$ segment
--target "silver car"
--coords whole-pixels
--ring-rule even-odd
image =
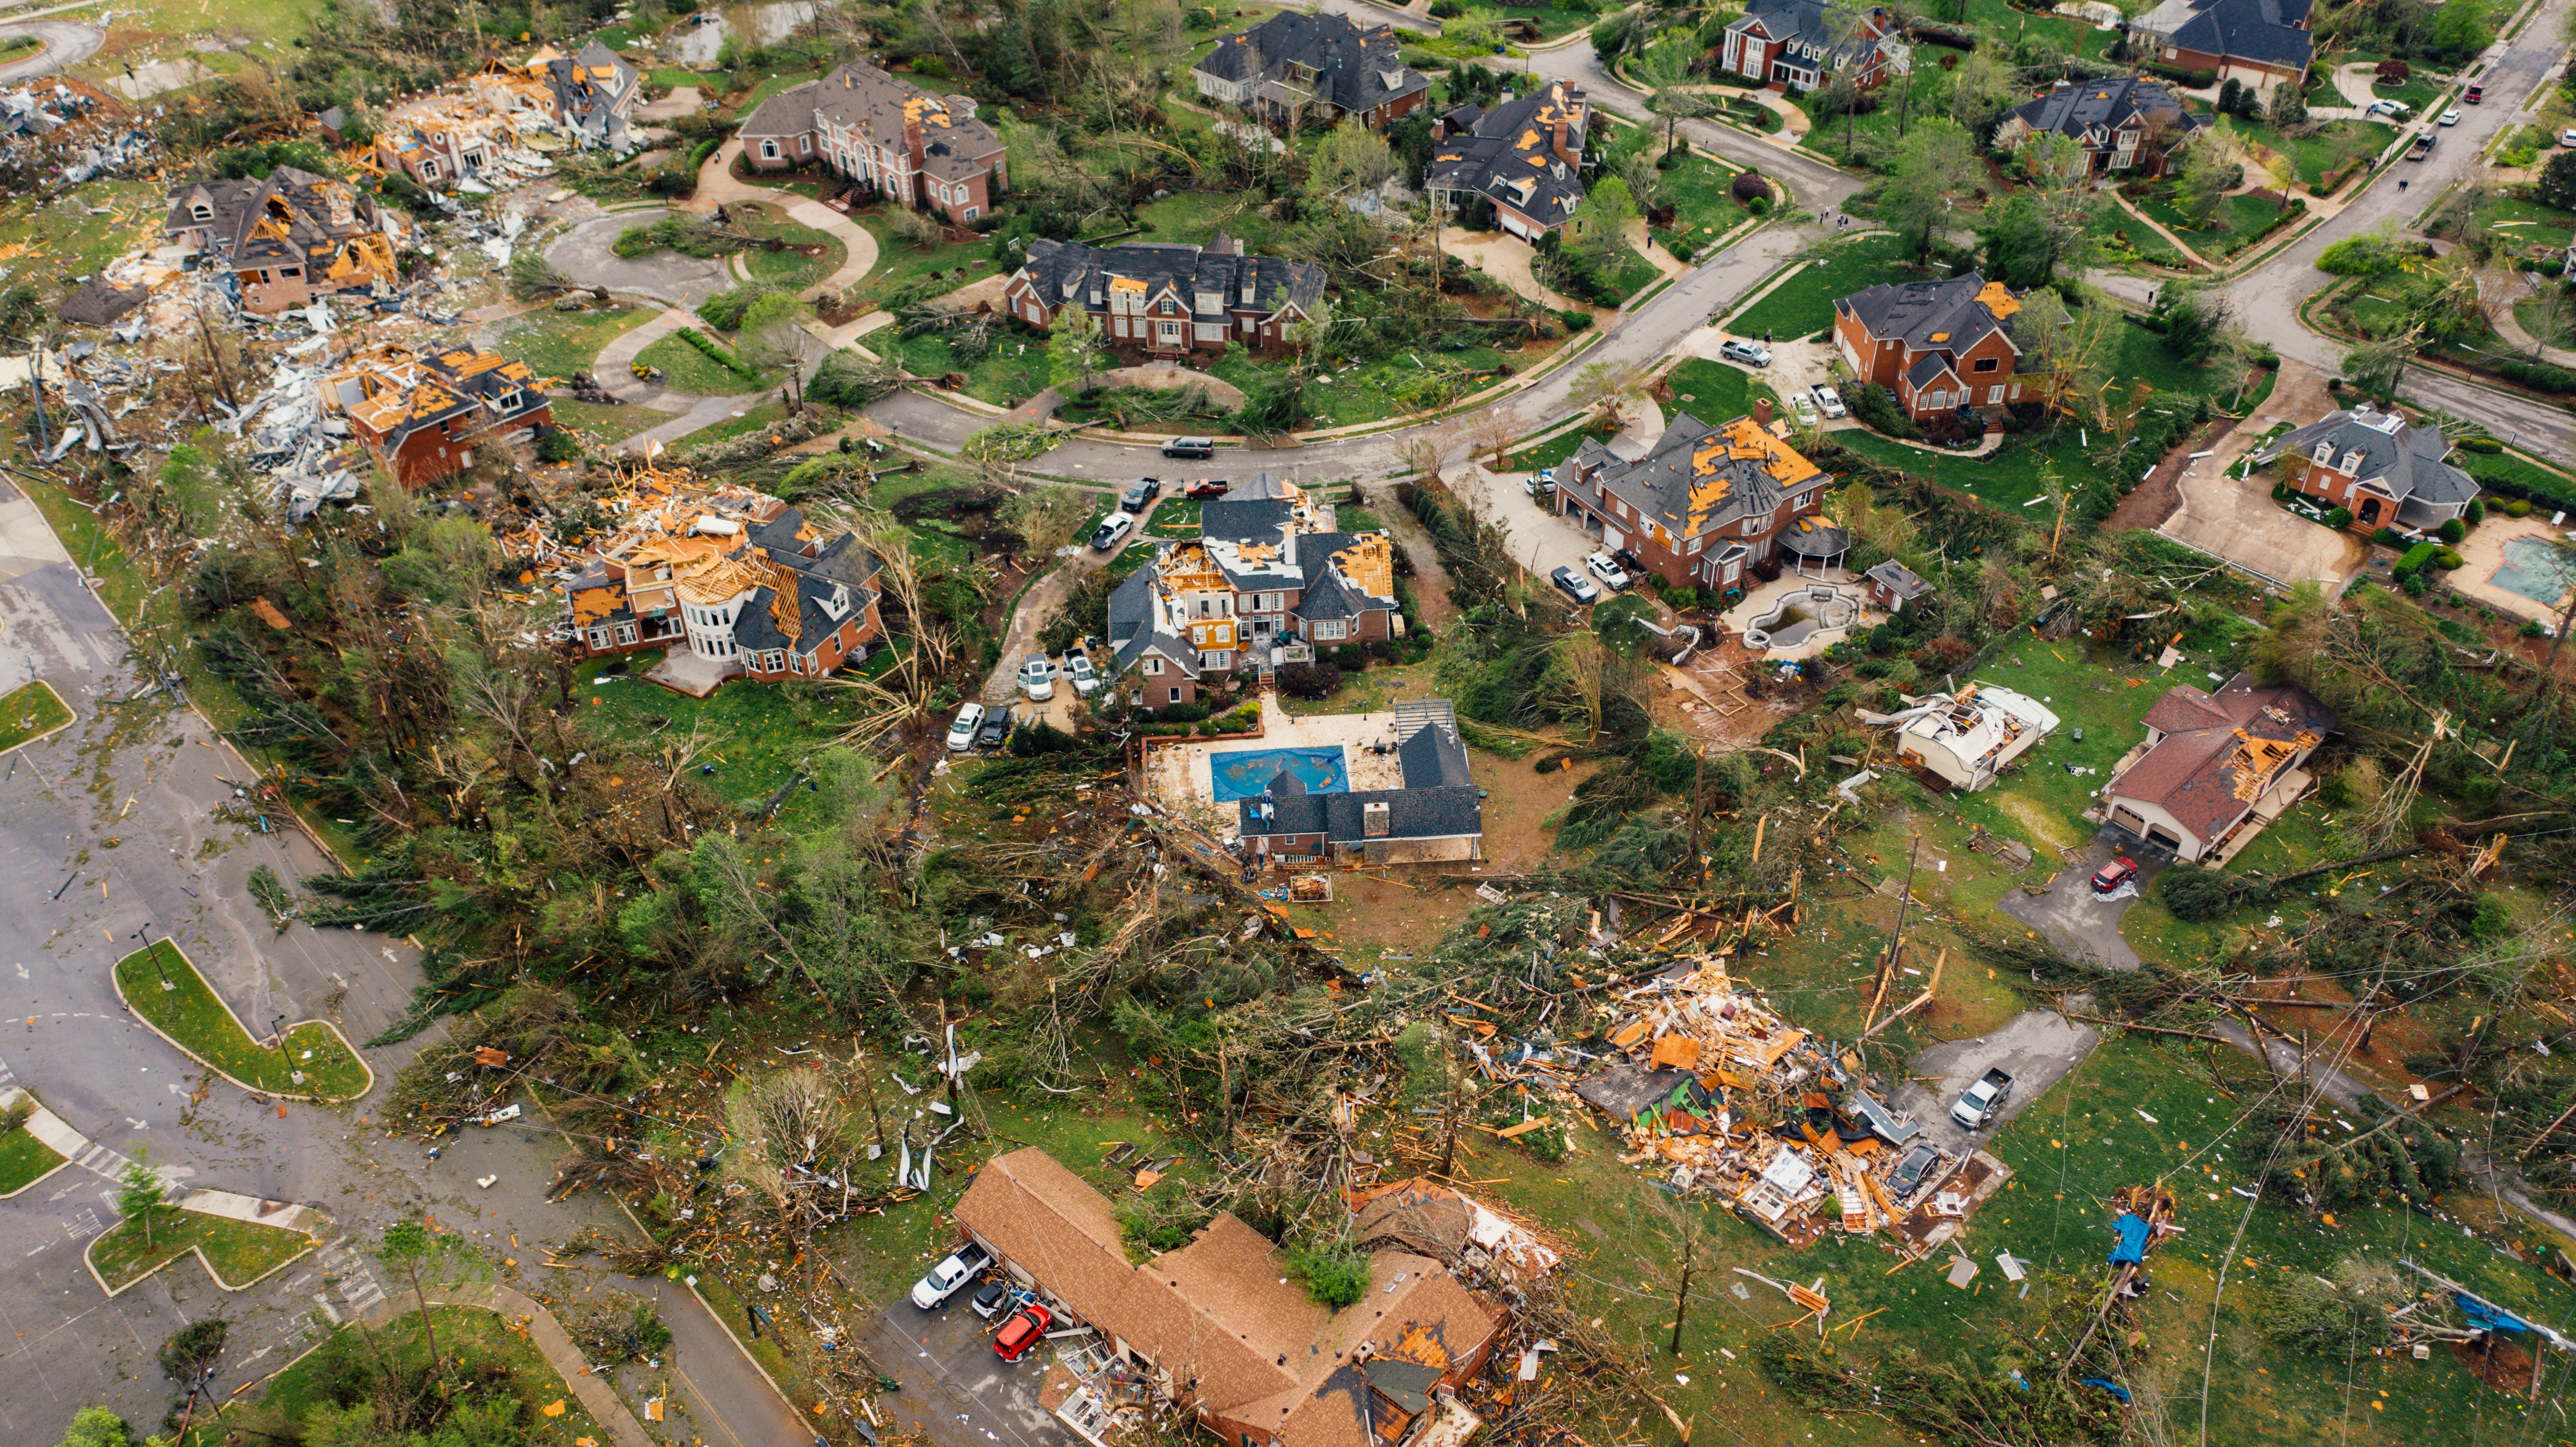
[[[1846,408],[1836,389],[1829,385],[1819,384],[1813,388],[1813,394],[1819,407],[1827,419],[1840,419],[1846,415]]]
[[[1061,676],[1070,679],[1078,697],[1089,697],[1099,686],[1099,677],[1087,655],[1078,651],[1067,653]]]

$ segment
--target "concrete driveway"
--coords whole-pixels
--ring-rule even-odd
[[[988,1339],[1000,1322],[985,1323],[967,1304],[968,1293],[961,1292],[947,1307],[927,1313],[900,1299],[870,1326],[862,1341],[876,1363],[899,1379],[901,1390],[878,1397],[879,1405],[892,1416],[895,1435],[917,1434],[935,1447],[1080,1447],[1080,1440],[1038,1402],[1054,1350],[1041,1347],[1014,1364],[999,1360]]]
[[[2041,932],[2054,947],[2076,958],[2087,959],[2108,970],[2125,972],[2138,969],[2142,961],[2119,932],[2119,920],[2135,900],[2100,901],[2090,886],[2089,878],[2114,852],[2099,836],[2067,868],[2049,882],[2046,892],[2035,896],[2021,889],[2008,893],[2000,904],[2005,913]],[[2163,866],[2152,860],[2142,860],[2137,889],[2147,891]]]
[[[691,308],[734,284],[725,261],[687,257],[665,250],[630,259],[617,256],[613,247],[619,235],[627,229],[652,225],[671,213],[665,210],[639,210],[604,215],[577,225],[547,248],[545,257],[578,286],[650,297],[672,307]]]
[[[108,33],[99,26],[71,20],[45,19],[19,22],[0,27],[0,39],[32,34],[44,42],[45,49],[25,59],[0,67],[0,83],[13,83],[62,71],[86,60],[102,47]]]
[[[2240,480],[2226,477],[2226,470],[2278,421],[2305,424],[2331,412],[2336,405],[2324,389],[2322,373],[2294,359],[2285,358],[2274,394],[2260,407],[2212,444],[2211,455],[2191,462],[2177,481],[2179,504],[2157,531],[2285,585],[2316,578],[2339,586],[2363,565],[2369,549],[2352,535],[2334,531],[2286,511],[2271,499],[2269,474]]]
[[[1985,1036],[1946,1041],[1923,1052],[1913,1064],[1913,1078],[1895,1092],[1893,1103],[1922,1125],[1931,1139],[1945,1149],[1959,1154],[1983,1145],[2008,1121],[2042,1097],[2089,1054],[2101,1038],[2096,1030],[2050,1010],[2029,1010]],[[2014,1086],[1997,1118],[1981,1131],[1965,1131],[1948,1115],[1949,1107],[1985,1071],[1999,1066],[2014,1077]],[[1936,1087],[1919,1083],[1937,1078]]]
[[[1526,472],[1493,473],[1476,461],[1443,471],[1443,478],[1454,492],[1471,500],[1503,527],[1510,541],[1514,559],[1534,578],[1544,582],[1553,569],[1561,565],[1583,575],[1585,555],[1601,547],[1600,537],[1547,510],[1522,490]]]

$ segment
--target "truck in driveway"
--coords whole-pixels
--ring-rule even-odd
[[[2406,154],[2405,159],[2419,162],[2429,157],[2435,148],[2435,137],[2429,130],[2418,135]]]
[[[1953,1120],[1962,1127],[1973,1131],[1983,1127],[1994,1118],[2013,1087],[2013,1076],[1999,1068],[1991,1068],[1965,1092],[1953,1106],[1950,1113]]]

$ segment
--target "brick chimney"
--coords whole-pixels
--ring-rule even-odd
[[[1556,158],[1570,166],[1580,165],[1579,157],[1568,145],[1567,136],[1568,122],[1561,109],[1553,124],[1552,148]]]
[[[1772,420],[1773,410],[1772,400],[1767,396],[1754,399],[1754,419],[1758,425],[1767,427]]]
[[[1389,803],[1382,801],[1370,801],[1363,805],[1363,836],[1369,838],[1381,838],[1389,835],[1391,827],[1391,813]]]

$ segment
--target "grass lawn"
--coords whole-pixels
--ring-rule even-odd
[[[524,1332],[498,1314],[466,1306],[432,1307],[427,1323],[441,1353],[478,1392],[504,1390],[522,1404],[509,1441],[529,1447],[573,1447],[581,1441],[611,1441]],[[344,1405],[332,1395],[334,1383],[372,1382],[378,1353],[400,1367],[427,1364],[430,1353],[421,1313],[413,1311],[368,1329],[365,1338],[354,1332],[338,1332],[318,1350],[284,1369],[268,1384],[260,1404],[299,1421],[317,1405]],[[546,1416],[545,1409],[560,1401],[563,1415]]]
[[[578,432],[587,443],[596,446],[607,446],[656,425],[669,416],[641,406],[592,403],[559,397],[551,402],[552,415],[558,423]]]
[[[773,389],[782,381],[777,375],[761,371],[743,372],[724,366],[675,332],[648,345],[636,358],[639,364],[663,370],[665,385],[682,392],[718,396],[752,393]],[[719,345],[734,350],[725,338],[711,334]]]
[[[1422,370],[1411,352],[1356,364],[1338,356],[1328,359],[1332,370],[1315,372],[1303,392],[1300,429],[1334,428],[1403,415],[1413,410],[1398,399],[1397,388]],[[1230,352],[1227,358],[1204,370],[1253,394],[1267,388],[1281,370],[1277,364]],[[1478,373],[1493,372],[1510,363],[1506,354],[1486,346],[1442,354],[1440,359],[1451,366]]]
[[[1506,471],[1533,472],[1563,463],[1577,452],[1586,440],[1596,440],[1606,443],[1614,433],[1598,428],[1576,428],[1524,451],[1508,454]]]
[[[1256,193],[1186,191],[1138,206],[1137,215],[1146,228],[1141,236],[1123,239],[1206,245],[1220,231],[1245,242],[1248,252],[1265,253],[1278,235],[1281,225],[1263,214],[1263,198]]]
[[[1729,188],[1742,168],[1693,152],[1685,152],[1686,159],[1659,174],[1666,199],[1678,212],[1671,226],[1657,229],[1695,245],[1706,245],[1749,218],[1750,213],[1732,198]],[[1659,127],[1640,127],[1623,128],[1610,155],[1613,166],[1638,153],[1662,154],[1665,136]],[[1764,115],[1776,116],[1766,108],[1759,108]]]
[[[730,417],[684,439],[677,450],[683,453],[769,427],[789,414],[784,403],[772,401],[745,409],[740,416]]]
[[[1771,335],[1781,341],[1800,339],[1826,330],[1833,322],[1835,300],[1880,282],[1907,280],[1913,273],[1903,268],[1911,259],[1902,240],[1891,235],[1827,243],[1820,258],[1803,262],[1798,270],[1760,300],[1726,320],[1726,330],[1735,335]]]
[[[657,308],[619,307],[613,309],[565,313],[541,310],[511,321],[495,343],[495,351],[524,362],[540,376],[564,380],[587,373],[600,352],[619,336],[659,314]]]
[[[191,1211],[172,1211],[153,1223],[149,1244],[139,1223],[127,1220],[98,1237],[89,1248],[88,1258],[113,1291],[122,1289],[194,1249],[202,1253],[219,1286],[231,1291],[242,1289],[315,1247],[316,1240],[300,1232]]]
[[[1665,407],[1668,421],[1674,410],[1685,410],[1706,423],[1722,423],[1749,412],[1754,395],[1776,395],[1773,389],[1742,369],[1701,358],[1692,358],[1675,367],[1665,378],[1674,400]]]
[[[765,204],[728,208],[753,235],[780,241],[791,247],[820,246],[820,252],[811,255],[797,250],[772,251],[753,249],[743,253],[744,266],[755,282],[796,290],[815,285],[838,270],[847,261],[847,246],[829,233],[787,219],[781,207]]]
[[[2531,200],[2498,192],[2481,192],[2472,205],[2471,225],[2490,230],[2519,250],[2562,254],[2572,238],[2576,238],[2576,215]]]
[[[2150,195],[2136,202],[2141,210],[2172,231],[2204,259],[2221,260],[2236,253],[2266,233],[2283,214],[2278,204],[2247,193],[2223,197],[2204,228],[2192,227],[2182,210],[2161,196]]]
[[[820,79],[826,72],[818,69],[767,74],[733,103],[732,112],[737,117],[747,117],[765,100],[783,91],[812,80]]]
[[[2089,229],[2090,234],[2107,242],[2115,259],[2134,259],[2173,269],[2187,269],[2187,263],[2178,250],[2151,226],[2116,206],[2106,206]]]
[[[702,724],[712,742],[701,758],[715,770],[696,780],[733,804],[763,801],[794,774],[799,763],[827,743],[851,715],[846,693],[800,682],[766,684],[737,681],[698,701],[646,681],[641,676],[662,661],[660,655],[647,651],[624,658],[586,662],[574,675],[579,724],[584,733],[647,741],[665,734],[681,740]],[[790,798],[781,817],[792,817],[801,793]],[[622,661],[631,671],[624,676],[610,671]]]
[[[981,239],[971,242],[938,244],[925,249],[915,247],[895,233],[887,206],[881,205],[852,213],[851,219],[866,228],[879,242],[879,260],[869,274],[845,299],[845,304],[882,303],[899,292],[925,285],[936,295],[995,272],[991,242]]]
[[[12,749],[72,722],[75,715],[46,682],[36,679],[0,697],[0,751]]]
[[[1495,13],[1505,22],[1508,34],[1512,22],[1525,21],[1535,24],[1541,32],[1540,41],[1553,40],[1593,24],[1600,17],[1588,12],[1555,8],[1550,6],[1504,5],[1495,8]]]
[[[255,1090],[339,1100],[353,1099],[367,1091],[371,1077],[365,1066],[332,1028],[315,1021],[289,1028],[279,1049],[259,1046],[173,942],[165,939],[125,957],[116,966],[117,980],[130,1006],[194,1057]]]
[[[2217,123],[2234,131],[2241,142],[2287,156],[2294,164],[2299,185],[2313,187],[2327,170],[2357,158],[2379,154],[2397,136],[2395,128],[2380,122],[2341,120],[2324,123],[2312,134],[2292,138],[2238,116],[2216,117]]]
[[[965,392],[980,400],[1007,407],[1027,400],[1051,385],[1043,339],[1028,333],[1005,331],[993,353],[972,365],[959,363],[945,338],[936,332],[905,339],[890,327],[863,339],[881,352],[891,347],[914,375],[934,378],[961,371],[969,378]]]
[[[146,182],[108,178],[83,185],[66,205],[40,205],[21,199],[0,206],[0,252],[17,259],[0,262],[16,268],[17,279],[32,281],[51,296],[70,293],[71,283],[60,279],[88,274],[138,246],[158,245],[159,213],[166,214],[166,199],[160,188]],[[129,24],[120,11],[120,25]]]
[[[66,1163],[67,1158],[54,1151],[24,1128],[0,1136],[0,1196],[10,1195],[29,1186]]]

